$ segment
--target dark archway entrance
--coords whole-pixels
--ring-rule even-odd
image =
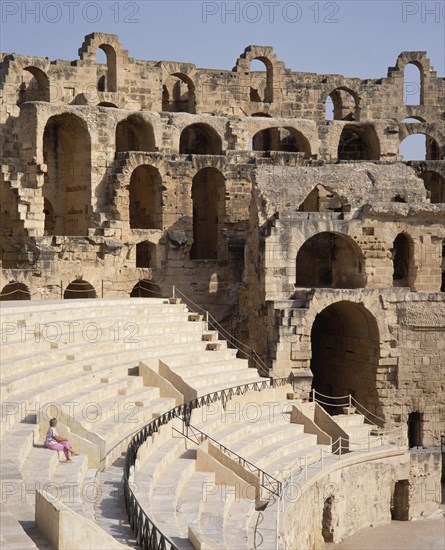
[[[418,447],[422,447],[423,443],[422,415],[418,412],[411,412],[408,416],[408,440],[409,448]]]
[[[316,317],[312,327],[311,338],[312,351],[311,368],[313,375],[313,389],[323,394],[335,396],[341,396],[352,394],[358,402],[375,414],[380,415],[380,405],[376,387],[377,379],[377,369],[379,357],[379,333],[377,324],[374,317],[363,305],[345,301],[340,301],[329,306],[320,312]]]
[[[31,300],[31,295],[29,289],[25,284],[17,282],[12,281],[4,286],[1,292],[0,297],[0,301],[15,300]]]

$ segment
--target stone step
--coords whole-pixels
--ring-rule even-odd
[[[41,358],[45,361],[51,360],[55,356],[65,353],[73,354],[84,348],[89,349],[111,346],[117,349],[124,349],[133,347],[142,343],[157,342],[162,339],[167,343],[176,343],[187,342],[191,340],[202,341],[202,330],[194,324],[176,319],[169,320],[162,317],[151,325],[145,326],[143,321],[133,322],[118,329],[115,322],[116,328],[104,327],[97,323],[83,323],[84,329],[65,333],[44,336],[38,342],[33,339],[14,343],[7,343],[2,345],[2,366],[6,369],[10,363],[16,368],[21,361],[36,363]],[[22,349],[26,352],[20,355],[17,349]]]
[[[204,503],[203,492],[207,493],[206,486],[214,485],[215,477],[214,472],[196,472],[196,470],[183,486],[181,493],[177,496],[176,514],[178,526],[184,533],[187,526],[192,526],[196,527],[199,522],[199,517]]]
[[[1,440],[1,449],[0,464],[3,464],[7,459],[18,463],[20,468],[33,447],[34,442],[38,440],[40,434],[38,425],[29,423],[20,423],[7,430]]]
[[[106,440],[106,450],[108,452],[122,440],[147,424],[155,417],[165,411],[169,410],[175,406],[175,399],[165,397],[161,397],[157,399],[151,400],[148,406],[139,409],[134,417],[127,418],[128,422],[115,422],[114,418],[108,419],[104,422],[96,425],[94,432]],[[135,422],[130,421],[135,419]]]
[[[100,425],[111,419],[116,423],[137,423],[137,413],[139,409],[147,407],[155,400],[160,398],[160,393],[159,388],[155,387],[143,386],[142,384],[134,387],[126,387],[124,391],[121,395],[115,394],[94,402],[90,402],[84,406],[80,406],[75,408],[71,407],[71,411],[75,411],[72,418],[83,425],[85,432],[95,432]],[[134,377],[139,379],[142,383],[142,378]]]
[[[242,550],[247,550],[255,547],[254,544],[249,544],[249,539],[254,538],[249,535],[248,525],[250,516],[255,513],[255,503],[250,500],[245,498],[231,503],[225,515],[225,519],[223,528],[224,532],[224,536],[225,548],[229,549],[230,548]]]
[[[197,362],[189,361],[188,355],[184,355],[183,359],[184,365],[173,367],[172,368],[168,357],[161,357],[161,360],[167,364],[175,373],[187,381],[198,378],[203,376],[208,378],[209,375],[218,376],[225,373],[229,374],[235,371],[247,371],[248,367],[242,364],[240,365],[236,358],[224,357],[225,356],[220,357],[219,353],[208,356],[207,352],[203,352],[203,361],[198,363]]]
[[[336,414],[331,416],[332,420],[345,429],[346,426],[355,426],[364,424],[364,416],[355,412],[354,414]]]
[[[13,322],[17,320],[33,320],[40,322],[47,318],[51,322],[60,318],[64,320],[73,319],[98,318],[102,316],[109,316],[113,313],[117,313],[117,319],[127,316],[131,317],[136,313],[146,316],[155,311],[189,311],[184,303],[176,304],[170,304],[167,298],[132,298],[106,299],[96,298],[92,303],[92,299],[60,300],[49,300],[32,302],[26,301],[4,301],[1,306],[3,322]]]
[[[192,449],[184,453],[171,464],[168,469],[168,475],[162,476],[154,486],[151,498],[151,505],[154,515],[154,520],[159,529],[170,538],[175,540],[182,539],[181,547],[192,547],[188,540],[188,526],[183,523],[179,524],[176,512],[178,498],[184,486],[189,480],[195,471],[195,462],[196,454]]]
[[[128,368],[133,367],[138,365],[139,361],[146,361],[152,358],[158,359],[162,349],[157,345],[150,347],[134,346],[134,349],[128,350],[118,350],[114,352],[107,352],[107,346],[105,344],[89,349],[90,353],[82,353],[84,354],[76,359],[76,355],[65,355],[65,359],[59,363],[51,365],[37,365],[28,371],[24,380],[22,374],[18,373],[3,380],[1,386],[1,396],[2,400],[10,400],[18,394],[15,393],[19,390],[24,391],[24,381],[27,389],[35,388],[34,384],[41,384],[42,378],[47,372],[51,371],[51,380],[55,380],[64,376],[68,367],[70,372],[77,372],[81,373],[85,365],[97,363],[101,365],[108,363],[111,364],[117,364],[117,358],[120,364],[126,362]],[[183,344],[174,344],[170,346],[164,346],[165,353],[176,352],[182,348],[184,358],[189,350],[193,351],[197,349],[202,350],[205,343],[200,341]],[[72,357],[73,359],[66,359],[66,357]]]
[[[29,550],[36,549],[37,547],[33,540],[27,535],[19,521],[9,512],[5,503],[1,502],[0,505],[0,522],[1,526],[0,543],[1,550]]]

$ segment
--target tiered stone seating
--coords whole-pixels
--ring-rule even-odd
[[[33,486],[47,484],[49,492],[80,514],[91,517],[92,511],[82,501],[82,486],[95,470],[87,467],[107,466],[126,449],[129,436],[156,416],[177,405],[178,391],[172,396],[161,394],[160,387],[146,387],[137,369],[141,363],[155,368],[162,361],[171,363],[171,370],[211,392],[223,386],[228,378],[234,386],[240,378],[247,381],[259,380],[256,370],[248,369],[246,362],[235,357],[235,352],[217,339],[217,333],[207,330],[206,323],[189,312],[184,304],[171,304],[163,299],[123,300],[73,300],[61,302],[3,302],[1,307],[2,329],[1,379],[2,415],[1,421],[2,469],[2,484],[7,483],[6,509],[15,517],[32,522],[34,510]],[[68,464],[56,453],[43,448],[43,440],[51,415],[58,416],[61,434],[68,428],[68,436],[75,449],[88,454],[90,459],[83,453]],[[95,445],[99,459],[108,459],[94,464],[92,449]],[[28,491],[23,502],[22,491]],[[207,373],[213,370],[215,374],[209,377]]]
[[[356,451],[362,449],[373,448],[381,444],[379,438],[371,434],[374,427],[373,425],[365,423],[365,416],[356,412],[352,414],[338,414],[331,417],[349,436],[349,449],[352,451]]]

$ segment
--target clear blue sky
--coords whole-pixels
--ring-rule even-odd
[[[445,1],[401,1],[383,0],[370,2],[365,0],[305,1],[188,1],[164,0],[126,1],[90,0],[30,1],[4,0],[0,3],[1,13],[0,48],[2,52],[28,54],[56,59],[76,60],[85,35],[95,31],[118,34],[123,47],[136,59],[190,61],[200,67],[231,69],[248,44],[271,45],[278,58],[295,71],[341,74],[363,78],[378,78],[387,76],[387,68],[394,65],[398,54],[405,50],[426,50],[431,61],[439,76],[445,76]]]
[[[94,31],[116,33],[131,56],[138,59],[165,60],[178,60],[195,63],[199,67],[230,69],[248,44],[271,45],[280,59],[292,70],[323,73],[336,73],[364,78],[376,78],[386,76],[388,66],[394,65],[397,55],[404,50],[426,50],[439,75],[444,75],[445,48],[445,1],[407,2],[386,0],[376,1],[243,1],[235,2],[203,1],[95,1],[91,0],[31,1],[26,2],[3,0],[1,4],[1,51],[74,60],[85,35]]]

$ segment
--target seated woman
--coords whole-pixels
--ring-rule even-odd
[[[71,461],[71,455],[75,455],[78,453],[73,453],[72,448],[68,440],[68,439],[60,437],[57,432],[56,427],[58,422],[56,418],[53,418],[49,420],[50,427],[48,430],[44,444],[49,449],[58,451],[63,450],[67,461]]]

